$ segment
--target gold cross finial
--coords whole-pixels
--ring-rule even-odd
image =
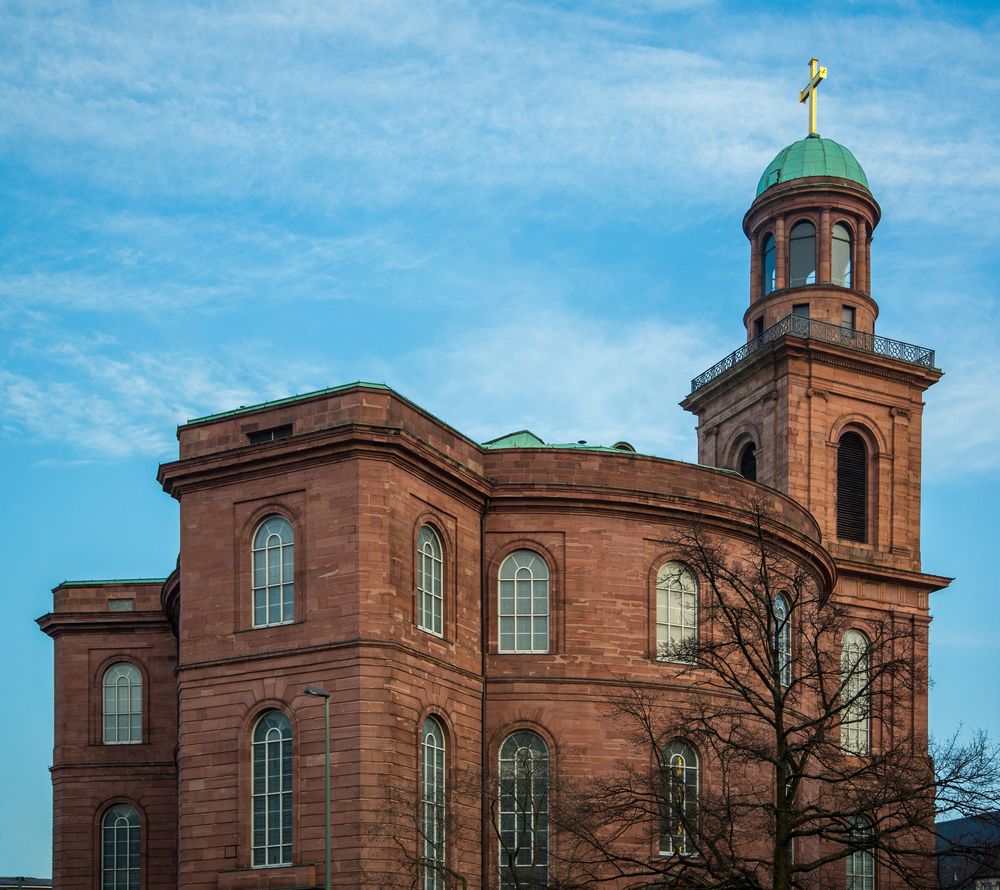
[[[827,75],[827,68],[819,66],[817,58],[811,58],[810,63],[810,80],[806,87],[800,92],[800,103],[808,102],[808,119],[809,135],[817,134],[816,120],[817,92],[818,85]]]

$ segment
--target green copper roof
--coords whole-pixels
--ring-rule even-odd
[[[790,145],[780,151],[766,168],[760,179],[756,193],[758,197],[767,189],[775,185],[797,179],[816,176],[837,177],[849,180],[868,188],[868,180],[861,166],[849,150],[835,141],[813,134]]]
[[[388,391],[393,391],[383,383],[364,381],[354,382],[255,404],[196,418],[189,419],[185,425],[192,425],[226,418],[262,409],[289,404],[315,397],[332,394],[355,387],[363,387]]]

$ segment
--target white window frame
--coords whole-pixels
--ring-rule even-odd
[[[423,524],[419,530],[416,556],[417,560],[417,594],[418,628],[442,638],[444,633],[444,602],[443,549],[440,537],[434,528],[428,524]]]
[[[448,885],[446,865],[447,855],[446,841],[447,795],[447,744],[443,726],[437,718],[432,716],[425,718],[422,729],[422,828],[424,855],[423,890],[446,890]]]
[[[663,829],[670,827],[661,824],[659,853],[664,856],[676,855],[687,856],[695,852],[691,837],[692,830],[697,826],[700,786],[700,775],[698,755],[694,748],[682,740],[676,738],[666,745],[661,754],[661,763],[664,805],[663,821],[673,819],[679,808],[682,814],[677,824],[678,833]],[[681,793],[684,798],[679,802],[674,799]]]
[[[500,890],[514,890],[518,886],[545,886],[538,873],[543,872],[547,881],[549,852],[549,827],[548,823],[550,776],[550,760],[548,746],[539,734],[530,730],[517,730],[506,737],[499,749],[498,825],[499,881]],[[512,869],[517,875],[516,880],[511,874]]]
[[[137,810],[126,804],[115,804],[106,811],[101,820],[101,890],[139,890],[141,882],[141,823]],[[112,864],[108,867],[109,859]]]
[[[135,665],[123,661],[111,665],[105,672],[102,679],[102,740],[104,745],[142,744],[142,674]]]
[[[845,632],[842,640],[841,661],[841,747],[845,752],[863,756],[870,750],[871,734],[870,708],[871,704],[870,675],[870,645],[868,639],[859,631],[851,629]]]
[[[658,568],[656,582],[656,658],[660,661],[684,663],[694,663],[695,657],[691,650],[698,642],[698,585],[693,573],[682,562],[668,561]]]
[[[876,865],[874,852],[870,849],[852,851],[845,859],[845,890],[876,890]],[[872,828],[871,822],[865,816],[855,818],[851,831],[852,839],[864,839],[871,836]]]
[[[521,548],[505,557],[498,572],[498,652],[506,654],[523,653],[546,654],[550,648],[550,575],[548,563],[538,552]],[[520,645],[524,641],[525,627],[527,627],[528,646]]]
[[[294,619],[295,582],[294,529],[288,519],[278,514],[271,514],[258,525],[254,535],[251,556],[253,627],[260,628],[292,623]]]
[[[292,729],[288,717],[280,710],[270,710],[260,716],[252,729],[251,761],[251,861],[254,868],[280,867],[292,864],[292,808],[293,804],[292,773]],[[270,816],[276,809],[278,814],[278,826],[272,828]],[[278,772],[276,778],[271,768],[271,764],[278,763]],[[265,722],[270,719],[273,724],[265,728]],[[262,783],[259,791],[258,780]]]

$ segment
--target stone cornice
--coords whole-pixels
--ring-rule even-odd
[[[171,631],[170,625],[165,615],[160,611],[140,611],[136,612],[50,612],[38,618],[36,622],[44,633],[54,638],[67,633],[120,633],[124,631],[139,632],[154,632]]]

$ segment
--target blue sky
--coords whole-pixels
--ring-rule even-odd
[[[812,54],[830,69],[819,104],[819,131],[854,150],[884,211],[873,247],[873,284],[883,335],[935,347],[947,376],[926,395],[924,483],[924,569],[959,578],[933,606],[931,723],[939,736],[965,723],[1000,731],[996,679],[1000,623],[993,564],[1000,486],[1000,423],[995,384],[1000,363],[1000,77],[988,64],[1000,37],[1000,20],[989,4],[880,2],[765,4],[692,0],[416,4],[397,1],[186,4],[30,0],[0,5],[0,482],[7,504],[0,555],[8,569],[6,621],[0,627],[5,699],[18,728],[0,736],[0,760],[9,766],[0,799],[0,874],[50,874],[51,643],[32,622],[50,607],[50,588],[64,578],[159,576],[170,572],[177,554],[177,507],[155,484],[156,465],[175,455],[174,427],[187,418],[360,378],[383,381],[480,441],[528,426],[548,441],[629,439],[641,450],[687,460],[695,457],[694,420],[677,406],[692,377],[739,344],[747,298],[748,248],[739,226],[762,170],[780,148],[805,134],[805,109],[796,102]]]

